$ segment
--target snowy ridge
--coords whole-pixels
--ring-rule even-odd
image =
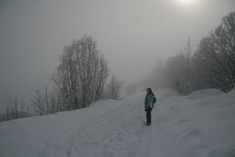
[[[233,92],[225,94],[215,90],[207,90],[199,91],[185,97],[180,96],[170,90],[153,90],[158,99],[157,103],[152,111],[152,126],[146,126],[142,123],[145,116],[143,101],[144,103],[145,92],[138,92],[132,95],[124,96],[122,100],[118,101],[110,100],[104,100],[95,102],[85,109],[67,112],[63,112],[51,115],[27,118],[9,121],[0,123],[0,150],[3,157],[50,157],[54,156],[63,157],[82,157],[86,156],[93,157],[114,157],[125,156],[148,157],[215,157],[220,156],[230,149],[235,149],[235,121],[235,97]]]
[[[201,99],[210,97],[215,96],[222,94],[223,94],[225,93],[217,89],[208,89],[206,90],[200,90],[192,93],[187,96],[186,97],[190,99]]]

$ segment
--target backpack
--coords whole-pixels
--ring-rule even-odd
[[[156,103],[157,100],[156,97],[154,97],[152,102],[155,103]]]
[[[157,101],[156,97],[154,97],[152,103],[151,104],[151,108],[153,108],[154,107],[154,103],[158,102]]]

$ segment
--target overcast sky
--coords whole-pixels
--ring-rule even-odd
[[[59,64],[59,57],[63,52],[63,46],[71,44],[73,40],[81,39],[85,34],[91,35],[97,43],[99,50],[109,62],[109,67],[112,73],[116,75],[119,79],[124,79],[127,83],[134,82],[145,77],[154,65],[160,60],[166,60],[168,57],[173,56],[181,51],[186,43],[188,37],[190,36],[193,48],[193,50],[197,50],[197,45],[202,37],[208,35],[208,32],[218,26],[221,22],[222,17],[235,10],[235,0],[194,0],[194,2],[186,4],[176,0],[10,0],[0,0],[0,96],[6,92],[13,96],[18,95],[21,99],[29,100],[36,89],[43,89],[45,85],[50,86],[49,78],[55,71]]]

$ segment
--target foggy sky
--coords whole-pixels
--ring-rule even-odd
[[[207,36],[209,32],[220,24],[222,17],[235,10],[235,0],[195,0],[190,4],[184,4],[176,0],[117,0],[113,1],[109,0],[40,0],[0,0],[0,96],[5,93],[9,93],[12,97],[17,96],[28,101],[36,89],[43,89],[45,85],[51,86],[49,79],[59,65],[59,57],[63,52],[63,47],[72,43],[72,41],[82,38],[86,34],[92,36],[98,45],[98,49],[108,61],[111,72],[120,79],[124,79],[126,83],[135,82],[145,77],[156,63],[160,60],[164,60],[180,52],[186,44],[187,39],[190,35],[193,50],[196,50],[200,40],[203,36]]]

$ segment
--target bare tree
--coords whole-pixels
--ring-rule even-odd
[[[33,108],[33,112],[34,112],[40,115],[41,116],[46,114],[45,111],[45,104],[43,103],[42,92],[41,94],[40,90],[36,90],[35,93],[36,91],[36,95],[33,95],[33,99],[32,97],[31,102]]]
[[[190,37],[188,37],[186,45],[186,48],[184,45],[184,49],[186,53],[187,65],[187,70],[186,74],[187,72],[186,79],[186,85],[188,89],[187,89],[189,94],[190,93],[194,90],[192,89],[193,87],[193,82],[192,84],[193,78],[193,76],[192,78],[190,74],[191,74],[190,70],[191,72],[190,65],[190,57],[193,52],[192,49]]]
[[[200,70],[205,75],[201,77],[207,76],[207,82],[210,82],[210,86],[215,87],[213,88],[218,88],[226,92],[230,91],[231,89],[235,87],[235,12],[228,14],[227,16],[223,17],[222,22],[214,31],[210,32],[209,36],[202,39],[199,45],[199,48],[195,54],[196,61],[198,61],[194,63],[197,64]]]
[[[81,108],[88,107],[91,102],[101,99],[105,82],[108,76],[108,71],[107,62],[103,56],[99,52],[97,49],[97,43],[89,36],[85,35],[84,37],[79,40],[75,41],[70,45],[65,47],[63,55],[60,58],[61,64],[57,69],[56,74],[52,75],[51,79],[59,90],[61,94],[66,110],[72,110]]]
[[[2,121],[6,121],[14,119],[22,118],[32,116],[29,113],[29,105],[26,105],[26,102],[22,100],[20,104],[18,103],[17,96],[15,98],[14,106],[11,101],[7,106],[6,111],[5,109],[5,113],[1,113],[0,111],[0,122]]]
[[[113,75],[110,80],[111,81],[107,84],[106,93],[106,98],[117,100],[119,99],[120,95],[120,90],[123,86],[124,82],[124,80],[121,81],[117,80],[117,78]]]
[[[228,84],[230,84],[229,90],[235,87],[235,12],[233,12],[222,18],[222,22],[211,35],[212,41],[212,45],[213,49],[212,50],[212,54],[213,60],[217,62],[218,68],[221,73],[223,78],[225,79]]]
[[[48,88],[46,85],[45,88],[44,92],[39,91],[41,90],[36,90],[35,93],[36,93],[31,100],[32,107],[33,112],[37,114],[37,115],[41,115],[41,116],[54,113],[65,110],[63,106],[63,101],[61,101],[60,97],[61,97],[57,90],[53,90],[52,92],[48,92]]]
[[[196,90],[210,88],[215,88],[220,89],[227,92],[234,88],[235,84],[235,12],[233,12],[222,18],[222,22],[215,30],[209,33],[209,36],[203,38],[200,42],[197,49],[192,57],[190,57],[193,52],[191,47],[190,38],[188,38],[187,44],[184,48],[186,54],[181,54],[174,57],[168,59],[167,66],[167,74],[171,80],[173,89],[177,91],[181,94],[188,94]]]
[[[166,65],[166,73],[169,78],[171,82],[172,89],[184,95],[189,94],[188,90],[187,79],[187,56],[182,52],[181,52],[174,57],[169,58]]]

